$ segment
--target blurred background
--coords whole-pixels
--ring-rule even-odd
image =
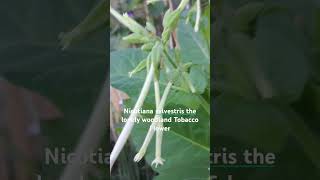
[[[60,41],[62,37],[61,33],[73,30],[89,13],[100,1],[85,0],[79,1],[65,0],[26,1],[16,0],[2,2],[0,8],[0,20],[2,24],[0,30],[0,170],[0,180],[22,180],[37,179],[37,173],[42,179],[55,180],[59,178],[66,163],[62,162],[63,154],[67,155],[75,151],[75,146],[78,142],[82,133],[85,128],[94,108],[100,92],[107,78],[107,38],[106,29],[101,28],[90,34],[82,33],[77,41],[64,50],[61,49],[68,43]],[[102,163],[97,165],[92,164],[82,172],[85,179],[106,179],[107,165]],[[100,139],[101,144],[94,149],[105,157],[107,140],[107,135],[106,131]],[[45,162],[47,149],[53,153],[58,149],[59,163]],[[103,127],[107,128],[105,122]]]
[[[243,161],[239,161],[235,166],[221,162],[213,163],[211,167],[212,173],[223,178],[230,174],[236,179],[260,180],[271,179],[319,179],[320,155],[320,135],[319,82],[319,21],[319,0],[308,0],[304,1],[294,0],[215,0],[214,4],[213,17],[213,45],[214,76],[212,80],[214,91],[214,106],[213,127],[211,131],[211,151],[217,153],[236,153],[241,155],[246,150],[256,148],[263,153],[273,153],[276,157],[275,163],[270,166],[252,165],[246,166]]]

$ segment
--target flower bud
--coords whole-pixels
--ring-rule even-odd
[[[110,6],[110,13],[122,24],[128,28],[133,32],[136,33],[143,35],[148,35],[148,32],[138,23],[133,19],[126,13],[125,13],[122,15],[121,15],[115,10]]]
[[[122,38],[123,40],[128,42],[129,43],[146,43],[150,41],[150,39],[146,36],[141,35],[136,33],[133,33],[129,35]]]
[[[148,51],[152,50],[153,46],[154,46],[154,42],[149,42],[151,43],[147,43],[142,46],[141,47],[142,50],[144,51]]]
[[[147,63],[147,59],[145,59],[141,61],[133,70],[129,72],[129,77],[131,77],[135,74],[141,71],[146,67]]]
[[[152,34],[156,34],[156,29],[152,23],[148,22],[146,24],[146,29],[152,33]]]

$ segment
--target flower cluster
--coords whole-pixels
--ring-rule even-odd
[[[182,0],[176,9],[168,9],[164,15],[162,24],[163,26],[161,37],[157,36],[156,29],[152,23],[148,21],[144,27],[138,23],[126,13],[122,15],[111,7],[110,8],[110,12],[118,21],[129,29],[132,33],[122,39],[130,43],[141,44],[141,50],[148,52],[148,56],[137,65],[133,70],[128,73],[130,77],[143,70],[146,69],[147,73],[145,81],[137,101],[113,149],[110,158],[110,170],[125,144],[129,136],[134,125],[134,119],[139,115],[134,111],[141,108],[148,93],[152,82],[154,83],[154,88],[156,112],[162,112],[171,89],[177,84],[187,88],[187,92],[195,93],[195,89],[189,78],[188,73],[192,63],[182,63],[179,46],[173,49],[169,49],[169,43],[170,37],[175,30],[180,19],[182,13],[186,8],[189,3],[189,0]],[[155,129],[162,129],[163,125],[163,121],[155,120],[150,126],[146,136],[140,149],[134,158],[135,163],[136,162],[140,161],[144,156],[147,150],[147,148],[155,132],[156,134],[156,143],[155,158],[152,163],[156,168],[159,165],[163,165],[164,160],[161,156],[161,151],[163,131]],[[165,72],[167,77],[166,87],[161,97],[159,82],[160,72]],[[162,119],[162,114],[156,113],[154,119]],[[199,24],[199,22],[196,22],[195,31],[197,31]],[[196,2],[199,10],[200,8],[200,0]],[[200,16],[200,9],[199,12],[196,19],[199,21]],[[153,0],[147,2],[150,3],[156,2]],[[160,71],[162,67],[166,71]],[[170,52],[173,50],[173,57]]]

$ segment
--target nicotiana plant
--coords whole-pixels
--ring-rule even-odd
[[[148,0],[144,7],[146,12],[150,10],[146,25],[142,26],[136,21],[137,17],[131,13],[121,15],[115,10],[110,7],[110,13],[132,33],[128,36],[122,38],[133,45],[128,48],[120,48],[110,44],[110,70],[110,85],[128,94],[130,99],[125,101],[124,106],[134,109],[142,108],[155,109],[188,108],[197,110],[196,114],[187,116],[191,118],[199,118],[199,123],[161,123],[161,121],[154,123],[149,127],[147,123],[139,123],[133,128],[134,124],[129,122],[124,126],[111,154],[111,168],[129,137],[135,148],[141,146],[133,160],[138,161],[144,158],[158,174],[154,179],[208,179],[209,173],[210,105],[210,82],[209,78],[210,70],[210,1],[193,0],[188,1],[184,0],[179,3],[177,8],[172,2],[180,1],[172,1]],[[101,0],[85,19],[70,32],[60,34],[63,49],[67,49],[69,46],[103,28],[110,29],[111,38],[116,37],[126,31],[120,28],[121,31],[113,31],[120,26],[112,27],[108,26],[109,17],[106,8],[109,1]],[[95,145],[100,136],[96,135],[104,127],[101,117],[105,116],[103,103],[99,103],[96,109],[100,116],[93,114],[76,150],[77,157],[90,151]],[[65,168],[62,179],[73,179],[78,176],[77,172],[81,168],[79,164],[74,163]],[[172,129],[165,133],[153,131],[153,127],[161,128],[164,124]],[[169,118],[169,114],[156,114],[154,119]],[[156,134],[156,146],[148,146],[154,134]],[[128,118],[141,117],[142,114],[132,113]],[[163,4],[168,5],[170,9],[165,12]],[[167,160],[165,166],[158,166],[164,163],[163,157]],[[106,96],[107,87],[101,92]],[[164,21],[159,24],[160,19]],[[146,136],[147,128],[149,130]]]
[[[126,80],[141,75],[142,72],[146,72],[143,84],[140,93],[137,94],[137,99],[130,115],[126,122],[110,155],[110,171],[129,137],[134,126],[134,119],[140,116],[137,111],[142,108],[147,97],[152,83],[153,83],[154,94],[155,113],[154,118],[144,139],[143,144],[134,158],[134,162],[139,162],[145,155],[154,134],[156,134],[154,160],[150,163],[156,167],[164,164],[164,158],[162,154],[163,133],[162,129],[163,125],[162,117],[165,115],[161,113],[165,106],[169,104],[181,104],[187,107],[196,107],[200,109],[199,114],[203,111],[204,117],[207,124],[203,126],[209,129],[209,105],[208,100],[210,96],[209,73],[209,44],[204,43],[203,37],[209,30],[209,18],[202,22],[201,14],[201,1],[197,0],[191,8],[189,0],[182,0],[176,9],[170,8],[165,12],[162,22],[163,30],[159,37],[153,22],[148,19],[145,26],[141,25],[126,13],[122,15],[110,6],[110,13],[114,17],[123,25],[128,28],[132,33],[122,39],[128,43],[141,45],[141,50],[131,49],[123,53],[114,51],[111,55],[111,61],[115,61],[118,57],[120,62],[111,62],[111,69],[117,63],[124,63],[123,58],[118,56],[125,56],[125,53],[140,54],[142,57],[134,57],[134,62],[126,62],[135,64],[134,70],[129,71]],[[190,144],[190,149],[194,152],[193,145],[201,148],[198,153],[206,152],[207,158],[205,167],[200,167],[208,170],[209,164],[209,149],[207,145],[209,137],[200,143],[193,140],[192,135],[190,139],[178,133],[173,133],[177,136]],[[119,70],[111,70],[111,84],[113,81],[113,77],[119,81],[120,76],[116,77],[113,73],[119,73]],[[193,20],[194,30],[190,30],[190,25],[185,23]],[[174,103],[171,102],[178,98],[187,98],[178,100]],[[181,22],[184,16],[187,16],[186,21]],[[197,129],[193,137],[200,133]],[[200,30],[202,23],[206,27]],[[126,86],[125,82],[121,82],[122,86]],[[202,176],[203,177],[208,177],[208,173]],[[147,3],[153,3],[153,1],[147,1]],[[209,136],[208,130],[206,135]],[[164,89],[162,93],[160,89]],[[190,126],[186,126],[190,130]],[[195,18],[192,17],[195,13]]]

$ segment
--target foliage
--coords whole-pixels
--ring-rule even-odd
[[[252,0],[244,2],[230,0],[224,1],[217,0],[215,4],[214,29],[214,50],[213,57],[216,64],[214,69],[216,76],[214,89],[215,93],[216,121],[213,131],[215,139],[219,139],[215,145],[226,144],[238,149],[244,145],[252,147],[258,147],[262,150],[276,152],[279,156],[278,166],[268,173],[252,169],[254,176],[247,172],[238,176],[247,179],[300,179],[307,176],[315,178],[319,177],[320,159],[318,154],[320,147],[318,135],[320,114],[318,109],[319,99],[314,97],[318,97],[319,91],[319,73],[318,54],[313,50],[317,48],[319,39],[315,38],[320,34],[311,21],[319,22],[319,18],[315,15],[319,11],[316,1],[306,1],[302,4],[297,1],[258,1]],[[302,170],[293,177],[283,172],[294,172],[297,168]],[[300,161],[295,159],[300,152],[304,158]],[[236,141],[239,146],[221,142]],[[303,150],[292,150],[298,147]],[[223,172],[217,169],[213,172]],[[289,141],[293,137],[295,142]]]
[[[171,127],[170,131],[164,133],[162,147],[162,157],[166,160],[163,166],[153,169],[160,174],[154,179],[171,179],[198,178],[207,179],[209,175],[209,136],[210,130],[209,125],[210,121],[209,114],[209,99],[207,95],[210,90],[209,71],[210,60],[209,45],[205,39],[204,33],[195,33],[190,23],[185,25],[185,17],[180,18],[176,13],[181,13],[183,9],[178,8],[176,11],[168,10],[165,14],[163,23],[164,29],[161,37],[154,36],[156,30],[147,22],[146,28],[150,32],[145,32],[144,27],[135,25],[131,26],[133,24],[130,19],[124,19],[122,20],[129,22],[129,28],[134,33],[123,39],[131,42],[142,44],[141,49],[135,48],[122,49],[111,52],[110,59],[110,65],[111,85],[127,93],[130,97],[130,101],[126,102],[125,106],[133,108],[134,104],[137,100],[140,94],[140,90],[148,73],[148,66],[155,62],[153,56],[157,42],[161,42],[161,47],[163,50],[161,63],[163,67],[159,70],[159,79],[160,89],[163,90],[169,81],[174,80],[174,84],[165,104],[165,109],[181,109],[189,108],[197,110],[197,114],[192,116],[200,119],[200,123],[168,123],[164,125]],[[140,123],[135,125],[131,137],[138,151],[148,129],[149,125],[145,123]],[[152,87],[142,108],[146,109],[155,108],[155,97],[154,90]],[[168,44],[169,36],[176,29],[177,35],[181,49],[170,49]],[[150,166],[155,155],[154,153],[156,148],[151,144],[148,148],[146,159]],[[185,73],[185,78],[176,76],[175,68],[183,68],[178,73]],[[209,24],[204,24],[201,28],[202,32],[209,28]],[[208,21],[209,17],[204,14],[201,21]],[[192,94],[192,86],[196,92]],[[129,77],[129,72],[133,72]]]
[[[67,153],[71,153],[75,145],[89,118],[96,99],[101,87],[105,80],[107,63],[105,51],[106,47],[105,38],[105,32],[99,31],[87,38],[85,42],[79,42],[65,51],[62,51],[58,43],[58,36],[61,31],[68,31],[85,17],[92,7],[96,7],[94,1],[85,0],[80,2],[54,0],[37,2],[33,1],[25,2],[15,0],[4,2],[0,7],[2,14],[0,18],[3,25],[0,30],[1,34],[0,53],[0,75],[4,77],[13,83],[35,91],[48,98],[63,112],[64,117],[56,121],[47,121],[41,123],[41,132],[44,137],[40,140],[44,143],[41,152],[44,152],[45,148],[53,149],[56,147],[60,148],[64,147]],[[42,175],[42,179],[58,179],[64,164],[60,162],[58,165],[51,163],[49,165],[42,161],[37,169],[32,171],[33,174],[38,173]],[[41,158],[44,158],[44,154],[40,152]],[[18,159],[22,158],[19,154]],[[100,146],[105,148],[105,145]]]

